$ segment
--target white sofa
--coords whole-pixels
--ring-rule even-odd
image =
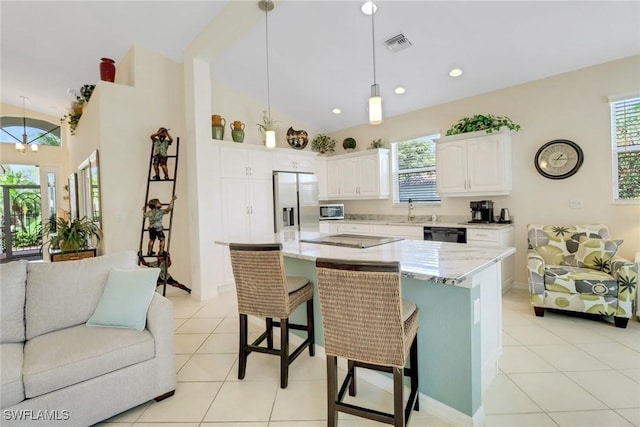
[[[111,269],[132,270],[137,268],[135,252],[125,252],[88,259],[51,263],[18,261],[0,265],[0,383],[1,426],[88,426],[155,398],[159,400],[172,395],[176,386],[172,303],[155,292],[147,313],[146,328],[140,332],[134,329],[105,327],[90,327],[85,324],[98,304]]]

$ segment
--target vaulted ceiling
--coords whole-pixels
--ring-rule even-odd
[[[411,1],[387,0],[379,2],[375,20],[376,77],[384,102],[384,113],[387,117],[633,55],[640,54],[640,1]],[[0,2],[1,24],[1,67],[2,103],[21,106],[21,95],[30,98],[26,108],[56,116],[63,116],[74,97],[66,91],[98,80],[98,61],[103,56],[119,61],[133,44],[138,44],[182,63],[182,52],[201,31],[228,5],[227,1],[4,1]],[[359,1],[275,1],[275,9],[268,15],[271,94],[271,108],[327,132],[367,122],[367,100],[373,80],[372,18],[361,13]],[[211,61],[213,78],[266,104],[265,19],[261,20]],[[401,33],[412,43],[409,48],[394,52],[387,49],[383,41]],[[454,79],[447,74],[454,66],[463,69],[463,75]],[[402,96],[393,92],[399,85],[407,90]],[[342,114],[332,114],[334,108],[342,109]]]

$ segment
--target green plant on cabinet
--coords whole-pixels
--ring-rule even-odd
[[[488,114],[486,115],[475,115],[471,117],[465,117],[461,119],[449,129],[446,131],[446,136],[485,130],[488,133],[499,132],[502,127],[506,127],[510,130],[517,131],[521,129],[520,125],[513,123],[513,121],[507,117],[495,116]]]
[[[68,114],[63,117],[62,122],[66,119],[70,127],[70,131],[72,135],[75,135],[76,128],[83,113],[84,106],[89,100],[95,88],[95,85],[83,85],[80,90],[80,95],[76,95],[76,100],[72,104]]]
[[[335,152],[335,148],[336,140],[326,135],[322,134],[317,134],[312,141],[311,146],[312,151],[317,152],[321,154],[331,153]]]
[[[385,142],[381,139],[374,139],[371,143],[367,149],[371,150],[372,149],[386,148],[386,142]]]

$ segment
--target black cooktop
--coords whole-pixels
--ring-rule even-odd
[[[385,244],[401,240],[403,238],[372,236],[360,235],[343,234],[338,235],[324,236],[316,238],[304,239],[300,239],[300,242],[320,244],[356,248],[360,248],[362,249]]]

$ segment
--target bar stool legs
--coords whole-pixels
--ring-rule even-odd
[[[409,420],[412,410],[419,410],[418,381],[418,362],[417,337],[413,340],[410,350],[409,358],[410,368],[388,367],[357,362],[351,360],[347,361],[348,365],[347,376],[338,391],[337,364],[337,357],[327,355],[327,392],[328,416],[327,427],[334,427],[338,426],[338,411],[388,424],[398,427],[405,427]],[[393,400],[394,412],[391,414],[342,402],[348,389],[350,396],[355,396],[357,391],[356,384],[356,367],[360,367],[393,373]],[[404,403],[404,392],[403,379],[407,375],[410,379],[410,394],[406,407]]]

